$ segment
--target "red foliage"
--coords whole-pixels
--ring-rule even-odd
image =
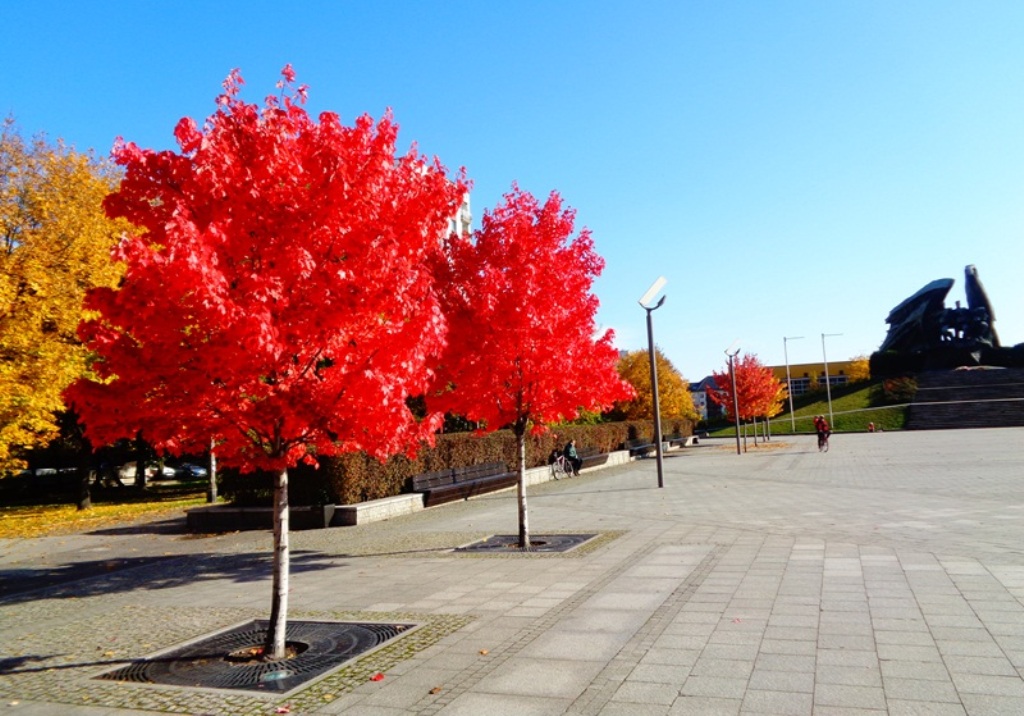
[[[736,382],[736,390],[739,400],[739,415],[742,420],[749,420],[755,417],[773,416],[779,413],[785,395],[785,387],[774,375],[771,369],[763,365],[755,354],[745,354],[734,359],[734,367]],[[730,419],[734,419],[733,413],[734,409],[732,382],[727,365],[723,373],[711,373],[719,390],[710,392],[711,399],[724,407]]]
[[[450,322],[450,337],[430,407],[455,412],[484,424],[487,431],[511,425],[519,434],[529,426],[542,431],[544,424],[577,418],[580,409],[602,408],[632,396],[632,388],[619,377],[616,367],[618,357],[610,330],[595,339],[598,302],[591,289],[605,262],[595,253],[590,233],[585,228],[573,240],[574,211],[562,208],[561,198],[554,192],[542,206],[533,196],[514,186],[494,212],[486,212],[475,237],[451,237],[438,272],[445,312]]]
[[[228,77],[216,111],[201,129],[187,117],[174,130],[181,152],[145,150],[119,140],[113,154],[126,173],[120,190],[106,200],[109,215],[127,218],[144,231],[123,241],[117,256],[128,268],[120,290],[94,290],[86,303],[100,318],[82,323],[79,334],[98,357],[94,367],[102,382],[80,382],[68,392],[95,443],[102,444],[141,431],[154,446],[169,453],[200,452],[216,439],[220,461],[243,470],[278,470],[315,456],[362,450],[381,458],[407,449],[434,432],[436,420],[416,422],[406,406],[406,396],[425,392],[430,376],[428,363],[444,346],[445,324],[428,264],[467,188],[462,177],[450,182],[438,160],[426,161],[413,151],[396,159],[397,127],[389,113],[377,122],[364,115],[348,128],[331,112],[312,120],[303,107],[305,87],[293,88],[294,72],[286,66],[279,97],[268,97],[262,108],[237,98],[242,80],[236,70]]]

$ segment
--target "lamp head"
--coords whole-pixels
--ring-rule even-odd
[[[653,299],[661,290],[668,281],[662,276],[656,280],[639,300],[640,305],[646,309],[656,310],[664,301],[664,296],[654,308],[651,308],[649,304]]]

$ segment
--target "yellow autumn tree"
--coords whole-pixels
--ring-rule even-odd
[[[632,400],[617,404],[614,411],[625,419],[653,419],[652,391],[649,352],[644,349],[628,353],[620,359],[618,365],[619,375],[636,389],[636,397]],[[689,389],[689,383],[666,357],[655,347],[655,357],[658,374],[658,388],[659,408],[662,419],[685,418],[694,420],[698,418]]]
[[[868,357],[864,355],[860,355],[851,359],[849,368],[847,372],[849,383],[855,383],[870,380],[870,362]]]
[[[107,163],[58,144],[50,144],[42,136],[25,141],[10,118],[0,128],[0,341],[0,474],[25,465],[22,458],[27,449],[48,444],[58,432],[56,414],[65,409],[61,395],[67,386],[86,371],[85,352],[76,337],[76,329],[82,317],[82,300],[86,290],[96,285],[116,286],[122,270],[110,262],[110,251],[128,224],[107,219],[101,203],[116,184],[116,175]]]

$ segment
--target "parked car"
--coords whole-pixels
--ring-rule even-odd
[[[182,479],[194,479],[206,477],[209,474],[207,468],[193,463],[183,463],[175,469],[176,476]]]

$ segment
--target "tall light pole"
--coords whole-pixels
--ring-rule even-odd
[[[667,281],[664,277],[659,277],[650,287],[640,299],[639,303],[646,312],[646,316],[651,376],[652,396],[654,420],[658,487],[662,489],[664,485],[663,472],[663,451],[658,388],[652,313],[664,304],[666,296],[662,296],[655,305],[651,306],[650,303],[661,290]]]
[[[791,419],[792,432],[795,433],[795,422],[794,409],[790,371],[790,366],[788,361],[787,340],[793,340],[804,339],[802,335],[797,337],[784,337],[784,353],[786,369],[787,385],[787,391],[788,395]]]
[[[825,338],[828,337],[842,336],[842,333],[830,333],[832,334],[821,333],[822,342],[823,360],[824,366],[829,414],[829,425],[834,431],[834,420],[832,408],[832,404],[830,386],[830,382],[827,359],[825,345]]]
[[[730,348],[725,350],[725,354],[728,356],[733,398],[734,418],[736,433],[736,447],[737,455],[741,455],[740,438],[740,429],[739,406],[738,396],[734,365],[734,357],[738,354],[740,349],[738,347],[732,350],[736,343],[734,342]]]

